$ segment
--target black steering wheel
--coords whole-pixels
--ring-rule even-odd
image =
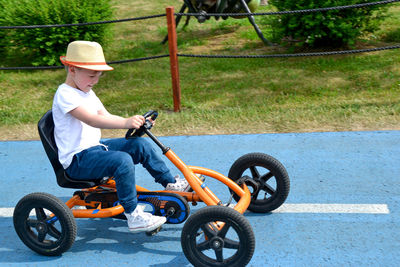
[[[153,127],[153,125],[151,121],[147,119],[150,117],[153,121],[157,118],[159,112],[151,110],[142,115],[145,119],[145,123],[138,129],[133,129],[135,128],[129,129],[126,133],[125,138],[128,139],[138,137],[140,137],[144,135],[146,129],[149,130]]]

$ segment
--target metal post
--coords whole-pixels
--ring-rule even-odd
[[[273,46],[273,44],[268,40],[264,37],[261,31],[258,26],[255,22],[254,18],[251,14],[250,16],[249,14],[248,19],[253,26],[256,32],[259,37],[264,43],[265,44],[270,45],[268,46]],[[245,0],[240,0],[243,8],[245,9],[247,13],[251,13],[251,11],[248,6]]]
[[[177,16],[175,20],[175,28],[177,28],[181,19],[182,16]],[[187,7],[185,3],[184,3],[181,8],[179,12],[180,13],[184,13],[186,8]],[[168,39],[168,34],[161,43],[164,44],[165,44]],[[189,19],[189,16],[188,17]]]
[[[166,10],[167,17],[168,33],[169,54],[170,56],[170,67],[172,82],[173,95],[174,107],[174,112],[179,112],[181,109],[181,93],[179,75],[178,59],[177,52],[177,42],[176,27],[174,15],[174,7],[167,7]]]

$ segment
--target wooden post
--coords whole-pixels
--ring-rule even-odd
[[[181,93],[179,75],[179,71],[177,51],[177,42],[176,27],[174,13],[174,7],[167,7],[166,10],[167,17],[168,33],[169,54],[170,58],[170,67],[172,82],[173,95],[174,107],[174,112],[179,112],[181,109]]]

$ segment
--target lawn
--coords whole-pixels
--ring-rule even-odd
[[[114,65],[115,70],[104,75],[95,90],[109,111],[124,116],[143,113],[150,109],[157,109],[161,115],[153,132],[160,135],[220,134],[325,131],[386,130],[400,130],[400,49],[351,55],[316,57],[249,59],[204,59],[180,57],[179,62],[182,97],[182,112],[174,113],[173,108],[169,59],[165,58]],[[15,140],[38,139],[36,123],[44,112],[51,108],[52,98],[58,86],[65,78],[65,70],[38,70],[34,71],[0,71],[0,140]],[[264,46],[248,21],[232,19],[216,21],[212,19],[201,25],[193,17],[187,28],[178,27],[178,53],[239,55],[277,53],[284,52],[283,48]],[[112,24],[113,36],[105,48],[106,57],[108,61],[164,54],[168,54],[168,46],[159,44],[166,32],[165,17],[155,19]],[[393,4],[387,17],[379,30],[359,41],[356,48],[365,48],[400,44],[400,4]],[[178,12],[182,1],[141,1],[113,0],[116,19],[165,13],[165,6],[173,5]],[[270,29],[258,15],[256,20],[267,37]],[[109,131],[104,131],[104,136],[121,136],[123,131]],[[268,10],[268,6],[257,11]]]

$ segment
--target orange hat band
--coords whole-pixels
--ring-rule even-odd
[[[108,65],[104,62],[95,62],[91,63],[83,62],[77,62],[67,61],[63,61],[67,64],[80,65]]]
[[[66,64],[79,65],[107,65],[107,63],[105,62],[90,62],[92,63],[86,62],[82,62],[68,61],[63,58],[65,57],[60,57],[61,61]]]

